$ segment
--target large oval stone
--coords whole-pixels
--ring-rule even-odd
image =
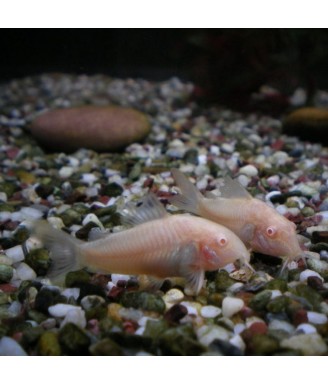
[[[98,151],[113,151],[121,149],[130,144],[141,140],[150,132],[150,124],[146,115],[134,109],[115,106],[100,107],[96,106],[83,106],[74,108],[51,110],[41,115],[32,121],[30,128],[32,135],[46,148],[57,151],[72,151],[82,148],[92,149]]]
[[[284,133],[295,136],[297,136],[301,139],[324,144],[328,145],[328,109],[323,108],[309,107],[305,107],[296,110],[290,113],[285,119],[283,123],[283,127]]]

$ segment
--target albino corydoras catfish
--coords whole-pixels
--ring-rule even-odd
[[[53,264],[48,276],[52,278],[65,273],[85,267],[98,272],[140,275],[148,275],[157,278],[181,277],[185,278],[188,286],[197,294],[202,287],[204,280],[204,271],[218,270],[228,264],[238,260],[247,265],[250,259],[250,254],[241,240],[230,230],[220,225],[205,219],[186,214],[178,215],[169,215],[164,208],[153,194],[149,194],[142,200],[142,205],[138,207],[131,206],[122,211],[122,219],[125,224],[134,225],[134,227],[107,236],[93,241],[83,242],[60,230],[54,229],[48,222],[40,221],[34,224],[32,233],[43,242],[44,246],[50,250]]]
[[[226,177],[224,181],[224,185],[220,188],[220,196],[208,198],[203,196],[199,191],[183,173],[176,169],[172,169],[172,175],[181,193],[174,196],[169,199],[170,203],[184,210],[226,226],[236,234],[245,244],[249,248],[254,251],[269,255],[280,257],[286,260],[284,266],[291,261],[305,257],[312,257],[311,252],[303,251],[299,244],[296,232],[296,225],[280,214],[275,209],[264,202],[251,196],[236,180]]]

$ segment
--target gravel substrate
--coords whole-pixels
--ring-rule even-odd
[[[47,74],[13,81],[0,87],[0,338],[0,355],[328,355],[328,150],[320,145],[307,143],[281,133],[281,121],[267,116],[245,115],[222,108],[204,108],[191,101],[193,86],[175,78],[159,83],[131,79],[121,80],[99,75],[90,77],[55,74]],[[119,213],[128,201],[137,201],[149,191],[154,192],[170,213],[174,214],[178,211],[166,199],[178,190],[169,172],[173,166],[190,176],[201,192],[216,191],[222,177],[227,174],[235,178],[254,196],[265,201],[296,224],[304,249],[317,253],[317,258],[291,263],[280,277],[281,259],[252,253],[251,263],[257,273],[249,277],[232,265],[216,272],[206,273],[206,283],[198,296],[190,296],[180,280],[165,281],[160,290],[148,290],[136,276],[94,274],[86,270],[68,273],[65,278],[65,286],[57,286],[44,277],[51,263],[48,252],[29,234],[24,224],[29,220],[45,218],[54,226],[86,241],[95,227],[112,232],[122,230]],[[47,153],[38,146],[29,132],[29,123],[45,109],[72,107],[91,104],[101,106],[114,104],[138,109],[149,116],[152,131],[144,142],[131,144],[120,153],[98,153],[91,150],[81,149],[73,153]]]

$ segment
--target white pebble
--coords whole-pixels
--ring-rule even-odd
[[[198,155],[198,163],[201,165],[206,165],[207,163],[207,155],[205,154],[202,154]]]
[[[253,177],[258,175],[258,171],[256,167],[252,165],[249,164],[249,165],[244,166],[239,169],[239,173],[242,174],[247,175],[245,176]]]
[[[318,333],[317,332],[316,328],[312,325],[307,323],[303,323],[299,325],[298,325],[296,329],[296,332],[300,332],[305,334],[316,333]]]
[[[0,201],[5,202],[7,202],[7,196],[5,192],[0,192]]]
[[[67,312],[65,317],[61,324],[61,328],[68,323],[72,323],[82,328],[85,328],[86,324],[87,324],[84,310],[83,310],[79,307],[73,307],[75,308],[71,309]]]
[[[310,311],[307,312],[307,317],[309,322],[315,324],[326,324],[327,322],[327,316],[324,314],[316,312]]]
[[[23,262],[16,267],[16,270],[17,278],[24,281],[25,280],[32,280],[36,278],[37,276],[34,270],[29,266]]]
[[[43,213],[39,210],[34,208],[28,207],[24,207],[22,208],[21,208],[20,212],[26,220],[35,220],[39,219],[43,217]]]
[[[89,223],[91,222],[97,225],[99,228],[104,229],[104,227],[103,225],[95,214],[91,213],[90,213],[86,215],[82,222],[83,227],[84,226]]]
[[[3,222],[10,220],[11,220],[12,214],[11,212],[7,211],[3,211],[1,212],[0,213],[0,221]]]
[[[243,174],[242,174],[240,175],[239,175],[237,179],[239,183],[240,184],[244,187],[246,188],[249,185],[250,179],[249,177]]]
[[[239,334],[235,334],[229,341],[230,343],[239,349],[243,352],[245,352],[246,347],[245,343],[242,338]]]
[[[222,311],[221,309],[215,306],[211,305],[207,305],[207,306],[202,307],[200,313],[202,317],[207,318],[214,318],[220,315]]]
[[[273,175],[267,178],[267,183],[272,187],[278,185],[279,181],[280,181],[280,177],[277,175]]]
[[[289,322],[282,320],[274,319],[269,323],[268,328],[270,330],[282,330],[289,334],[290,334],[294,333],[295,329],[295,327],[291,324]]]
[[[17,341],[9,337],[5,336],[3,336],[0,340],[0,356],[27,356],[27,354]]]
[[[234,150],[234,146],[228,143],[223,143],[221,146],[221,150],[225,153],[232,154]]]
[[[222,306],[222,312],[224,317],[231,317],[235,314],[239,312],[244,306],[244,302],[242,299],[230,297],[226,297],[223,299]]]
[[[284,205],[282,204],[280,205],[279,205],[275,208],[278,213],[282,215],[284,215],[288,212],[288,208]]]
[[[324,280],[319,273],[316,272],[312,270],[308,269],[307,269],[303,271],[302,271],[300,275],[300,281],[302,282],[306,282],[308,277],[318,277],[323,283],[324,281]]]
[[[74,171],[74,168],[72,167],[67,166],[63,166],[59,171],[59,176],[62,178],[68,178],[73,175]]]
[[[216,145],[211,145],[210,148],[210,152],[212,155],[219,156],[220,154],[220,148]]]
[[[21,245],[17,245],[13,247],[5,250],[6,256],[10,258],[13,262],[14,263],[22,261],[25,257],[24,256],[23,250]]]
[[[80,294],[80,288],[65,288],[67,289],[63,290],[61,294],[65,297],[69,298],[68,299],[72,297],[76,300],[77,300]]]
[[[82,175],[82,181],[90,186],[97,180],[97,178],[94,174],[90,173],[86,173]]]
[[[189,315],[195,315],[197,316],[200,312],[201,308],[201,304],[200,303],[184,301],[180,303],[180,304],[186,307]]]
[[[245,324],[241,323],[237,323],[234,327],[234,333],[237,335],[243,332],[246,328]]]
[[[282,295],[281,291],[279,290],[271,290],[271,300]]]
[[[214,325],[204,325],[197,329],[196,333],[199,340],[201,344],[208,346],[210,344],[216,339],[223,340],[229,340],[230,336],[232,336],[232,334],[224,328],[220,326]]]
[[[181,290],[173,288],[166,292],[166,293],[163,297],[163,299],[166,304],[166,305],[168,308],[180,302],[184,298],[184,294]]]
[[[240,282],[237,282],[233,284],[226,290],[229,292],[234,293],[238,291],[243,288],[244,284]]]
[[[119,281],[128,281],[130,279],[130,275],[117,274],[113,274],[111,275],[112,283],[116,285],[118,282]]]
[[[51,316],[58,317],[65,317],[70,310],[77,308],[80,308],[73,305],[60,303],[49,307],[48,310],[48,311]]]
[[[289,157],[287,153],[282,151],[278,151],[274,153],[272,157],[273,163],[278,166],[280,165],[284,165],[288,161]]]

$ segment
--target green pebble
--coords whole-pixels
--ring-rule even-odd
[[[27,228],[25,227],[20,227],[22,226],[18,227],[16,231],[14,232],[13,237],[17,242],[17,243],[21,244],[27,240],[30,236],[30,234]]]
[[[307,263],[308,263],[309,268],[317,272],[323,277],[325,281],[328,281],[328,263],[322,260],[312,259],[308,259]]]
[[[0,305],[7,304],[11,302],[12,300],[11,301],[11,297],[10,295],[6,293],[0,292]]]
[[[8,283],[12,279],[14,271],[13,267],[10,266],[5,264],[0,264],[0,283]]]
[[[30,309],[27,313],[28,318],[35,321],[39,324],[44,321],[48,318],[45,314],[33,309]]]
[[[262,334],[257,334],[252,337],[252,338],[249,345],[247,346],[250,348],[251,352],[252,355],[256,355],[260,356],[267,355],[271,355],[277,351],[279,350],[279,341],[272,337],[268,335]]]
[[[32,250],[26,255],[25,260],[26,264],[27,264],[36,272],[38,276],[44,276],[49,268],[51,263],[48,250],[47,250],[43,248],[42,248]]]
[[[0,203],[0,212],[14,212],[15,210],[14,206],[6,203]]]
[[[144,331],[143,336],[153,338],[151,339],[155,339],[157,338],[163,333],[167,330],[169,329],[169,327],[168,323],[164,320],[158,320],[160,321],[154,320],[148,320]]]
[[[124,353],[121,347],[115,342],[109,338],[105,338],[90,346],[90,353],[95,356],[122,356],[125,354]]]
[[[112,205],[112,206],[101,208],[97,208],[94,212],[95,215],[99,218],[103,217],[104,216],[109,216],[116,212],[116,208],[117,209],[115,205]]]
[[[49,331],[45,331],[41,336],[38,343],[38,351],[41,356],[60,356],[61,354],[61,347],[58,338],[58,334],[54,332]]]
[[[6,193],[7,197],[10,198],[11,198],[15,191],[16,191],[16,187],[13,183],[7,182],[4,182],[0,183],[0,191]]]
[[[170,328],[160,335],[154,344],[157,344],[164,355],[193,356],[197,356],[206,351],[206,349],[203,345],[198,342],[197,337],[195,333],[191,324],[186,324],[174,328]]]
[[[130,171],[128,177],[131,181],[136,181],[140,176],[142,172],[142,167],[140,163],[138,162],[134,164],[134,165]]]
[[[263,290],[255,295],[250,301],[249,304],[250,307],[256,311],[262,311],[266,309],[266,306],[269,302],[271,298],[272,294],[273,293],[269,290]]]
[[[188,150],[187,150],[183,157],[183,160],[188,163],[196,165],[198,165],[198,150],[193,148]]]
[[[66,323],[64,327],[60,329],[59,333],[59,337],[58,339],[60,344],[67,353],[71,355],[85,355],[87,352],[90,344],[90,340],[87,334],[79,327],[73,323]]]
[[[304,207],[301,211],[302,215],[305,217],[309,217],[314,215],[315,213],[315,211],[310,207]]]
[[[22,336],[22,344],[26,347],[30,347],[31,345],[35,345],[38,341],[41,335],[43,334],[44,330],[42,327],[38,326],[36,327],[31,327],[24,330]]]
[[[65,278],[65,286],[69,288],[79,286],[80,284],[84,284],[89,283],[91,278],[89,274],[89,273],[84,270],[80,270],[76,271],[68,272]]]
[[[70,208],[66,210],[60,215],[59,216],[62,220],[65,226],[68,227],[69,227],[74,224],[80,224],[82,220],[82,215],[78,212],[75,210],[71,208]]]
[[[230,278],[228,272],[224,270],[217,272],[217,274],[215,280],[215,289],[218,291],[224,291],[236,282],[234,280]]]
[[[266,307],[269,312],[276,313],[284,312],[290,302],[290,300],[288,297],[281,295],[283,296],[279,296],[270,301],[269,302]]]
[[[318,311],[322,310],[320,305],[323,300],[323,299],[319,293],[318,293],[313,289],[307,285],[303,284],[298,284],[295,288],[296,295],[300,296],[307,300],[313,307],[314,311]]]
[[[109,183],[109,184],[104,186],[102,190],[102,194],[106,196],[112,197],[116,197],[121,195],[123,191],[123,190],[122,186],[114,182],[113,183]]]
[[[278,290],[282,292],[282,293],[288,290],[288,285],[286,281],[281,279],[274,279],[270,281],[265,285],[265,289],[270,290]]]
[[[158,295],[152,293],[146,292],[124,292],[121,298],[121,304],[126,307],[130,307],[140,309],[162,313],[164,313],[166,307],[165,303],[162,298]]]

